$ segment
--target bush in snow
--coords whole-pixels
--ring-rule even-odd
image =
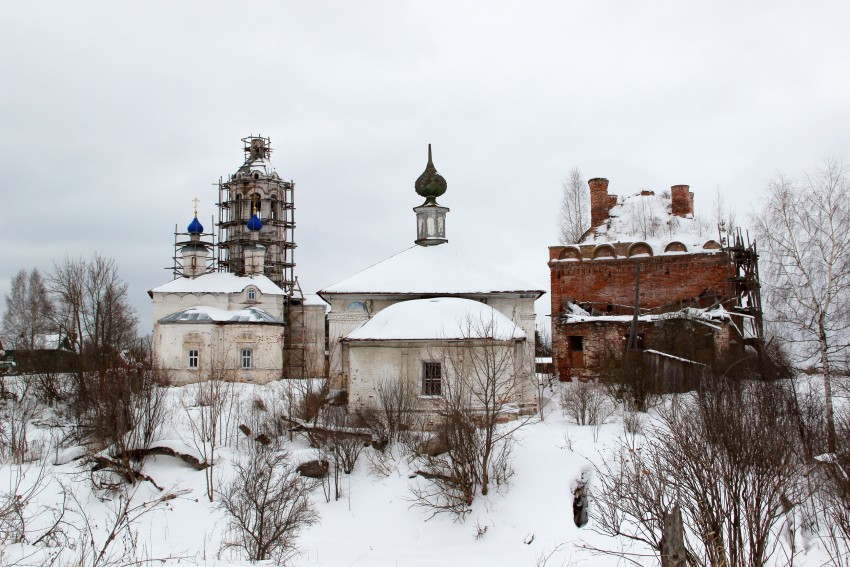
[[[610,459],[597,469],[591,512],[594,528],[600,532],[639,541],[662,555],[664,520],[676,505],[680,507],[685,528],[690,565],[752,566],[769,564],[777,554],[794,555],[793,506],[802,496],[799,480],[805,468],[799,454],[799,445],[793,434],[796,428],[792,394],[784,383],[744,382],[718,380],[706,384],[698,396],[674,399],[670,406],[660,410],[657,423],[638,447],[634,437],[626,437]],[[786,541],[782,534],[792,534]],[[621,556],[622,550],[611,552]]]
[[[296,548],[296,539],[299,532],[318,521],[318,515],[310,501],[310,491],[316,485],[314,480],[301,477],[290,463],[289,453],[275,445],[254,444],[246,463],[234,463],[234,477],[230,483],[219,488],[219,506],[227,513],[231,537],[223,546],[244,550],[250,560],[257,561],[271,559],[281,564],[288,559]]]
[[[561,407],[564,414],[572,419],[579,425],[602,425],[613,413],[615,408],[604,387],[597,382],[573,381],[575,382],[561,384]]]

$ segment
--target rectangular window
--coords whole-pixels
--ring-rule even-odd
[[[441,396],[442,392],[441,363],[437,362],[423,362],[422,396]]]
[[[188,352],[188,367],[191,369],[197,369],[199,365],[199,350],[195,349],[190,349]]]
[[[243,369],[248,369],[252,368],[252,363],[253,353],[252,349],[241,349],[241,357],[242,365],[241,365]]]
[[[583,351],[583,336],[570,336],[569,339],[570,350],[573,352],[579,352]]]

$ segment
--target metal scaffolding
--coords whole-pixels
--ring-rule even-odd
[[[763,341],[763,315],[760,292],[760,283],[758,267],[758,252],[756,243],[749,240],[749,235],[744,235],[739,227],[734,233],[724,234],[721,229],[721,241],[723,245],[723,252],[728,260],[729,269],[727,301],[724,306],[729,312],[741,316],[742,324],[742,331],[744,342],[754,347],[761,357]]]
[[[289,295],[296,293],[294,250],[296,246],[294,235],[295,226],[294,181],[282,181],[278,174],[273,170],[269,161],[271,150],[269,139],[261,136],[250,136],[243,139],[245,158],[244,164],[226,180],[219,179],[218,269],[237,274],[244,274],[244,248],[252,243],[246,223],[255,212],[263,223],[263,227],[256,242],[266,247],[265,274]]]
[[[209,252],[207,256],[205,268],[202,273],[211,273],[216,271],[216,259],[215,255],[212,251],[216,248],[215,241],[215,233],[211,231],[201,233],[194,235],[187,232],[180,232],[175,224],[172,262],[172,266],[164,268],[171,271],[174,278],[186,276],[183,255],[181,251],[184,247],[191,246],[203,246],[207,248]],[[211,227],[215,222],[212,216],[210,222]],[[210,239],[210,242],[205,241],[206,237]]]
[[[245,162],[228,180],[219,179],[217,270],[241,275],[245,273],[244,249],[248,246],[259,244],[265,247],[264,273],[286,293],[282,316],[286,326],[283,349],[283,365],[281,372],[282,378],[297,378],[305,376],[306,344],[306,326],[303,294],[295,273],[295,182],[282,180],[272,167],[269,158],[272,151],[269,138],[252,135],[242,139]],[[246,225],[253,214],[257,214],[263,225],[255,241]]]

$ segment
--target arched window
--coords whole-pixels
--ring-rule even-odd
[[[270,208],[270,215],[269,215],[272,220],[277,220],[279,212],[278,211],[278,200],[276,194],[271,195]]]
[[[559,260],[580,261],[582,259],[580,250],[575,247],[566,247],[561,250],[558,258]]]
[[[596,247],[593,251],[592,256],[593,259],[616,259],[617,255],[614,247],[610,244],[601,244]]]
[[[256,292],[254,288],[249,288],[247,292],[247,299],[250,301],[254,301],[256,298]]]

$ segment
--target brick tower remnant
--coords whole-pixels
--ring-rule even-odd
[[[238,275],[245,275],[245,255],[258,245],[263,246],[265,253],[263,273],[288,294],[292,294],[296,286],[294,252],[296,245],[294,238],[295,223],[294,182],[281,179],[269,160],[272,151],[269,138],[254,135],[243,138],[245,161],[236,173],[219,182],[219,268]],[[253,237],[246,224],[255,214],[262,222],[262,226]]]
[[[689,189],[689,185],[675,185],[671,187],[671,214],[678,217],[686,217],[694,214],[693,201],[694,195]]]
[[[602,225],[609,217],[609,211],[617,204],[617,195],[608,195],[608,188],[609,181],[605,178],[593,178],[588,181],[590,192],[591,224],[591,228],[596,228]]]

